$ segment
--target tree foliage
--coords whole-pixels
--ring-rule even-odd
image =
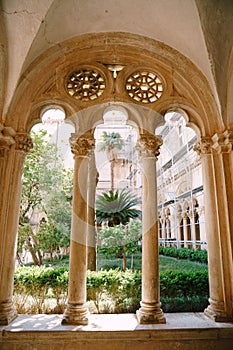
[[[117,154],[119,150],[121,150],[124,144],[124,141],[119,133],[114,132],[110,133],[108,133],[105,131],[103,131],[102,136],[102,140],[99,144],[99,149],[100,153],[105,151],[107,155],[107,157],[110,163],[110,168],[111,180],[110,178],[111,184],[111,188],[113,191],[114,187],[114,169],[115,163],[117,159]]]
[[[126,260],[128,256],[135,253],[139,251],[140,243],[142,239],[142,229],[140,220],[130,220],[127,225],[119,225],[111,227],[105,227],[100,230],[98,234],[98,238],[102,241],[102,244],[100,250],[107,258],[109,255],[114,254],[123,258],[123,270],[127,269],[126,268]]]
[[[137,218],[141,216],[141,211],[135,207],[141,204],[141,200],[134,193],[127,189],[124,189],[120,191],[120,190],[105,192],[97,196],[96,203],[96,218],[97,224],[101,224],[105,222],[110,226],[118,225],[121,224],[126,225],[131,218]]]
[[[105,131],[103,131],[102,136],[102,141],[99,145],[99,151],[106,151],[109,161],[116,160],[117,156],[117,151],[122,149],[123,145],[124,145],[124,141],[119,133],[114,132],[110,133],[108,133]]]
[[[22,192],[18,236],[18,242],[17,257],[21,253],[24,248],[30,252],[35,265],[41,265],[42,261],[42,252],[49,252],[52,257],[52,250],[56,251],[59,246],[66,247],[69,245],[69,240],[71,220],[71,207],[69,201],[70,194],[72,190],[73,171],[64,169],[63,164],[56,145],[46,140],[47,132],[41,129],[39,132],[31,132],[34,147],[26,157],[22,182]],[[35,219],[35,209],[41,215],[43,212],[43,220]],[[52,243],[56,235],[56,243]]]

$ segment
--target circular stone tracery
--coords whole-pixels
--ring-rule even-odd
[[[161,81],[159,77],[155,74],[151,72],[142,71],[140,72],[136,72],[129,76],[126,82],[126,89],[128,93],[129,96],[133,99],[138,102],[145,103],[152,103],[159,99],[161,96],[163,92],[163,86]]]
[[[105,87],[105,83],[104,79],[100,73],[96,71],[89,69],[81,69],[72,73],[67,80],[66,87],[68,94],[73,97],[79,100],[84,101],[91,101],[96,99],[103,94]]]

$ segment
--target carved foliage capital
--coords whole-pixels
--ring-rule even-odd
[[[227,130],[224,133],[220,134],[217,133],[212,137],[213,145],[212,147],[214,151],[218,154],[223,153],[229,153],[232,151],[233,137],[233,133]]]
[[[14,136],[15,136],[15,132],[13,128],[9,127],[6,127],[1,124],[0,125],[0,149],[9,149],[10,146],[15,143]]]
[[[160,152],[159,151],[160,146],[163,144],[162,138],[147,131],[142,131],[144,132],[140,134],[140,137],[137,143],[136,148],[141,156],[144,157],[156,157],[158,156]]]
[[[212,141],[211,137],[201,137],[199,141],[194,145],[193,149],[200,155],[211,154],[212,150]]]
[[[71,150],[75,157],[76,156],[88,156],[89,154],[93,149],[95,145],[95,140],[92,131],[89,131],[84,134],[80,135],[76,134],[75,133],[71,134],[70,141]]]
[[[26,153],[30,151],[33,147],[33,143],[31,138],[28,133],[20,133],[20,132],[15,135],[15,148],[17,151],[21,151]]]

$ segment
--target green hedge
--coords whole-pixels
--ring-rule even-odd
[[[161,255],[168,256],[180,259],[187,259],[191,261],[196,261],[198,262],[207,264],[207,251],[205,250],[198,250],[187,248],[183,248],[167,247],[159,246],[159,254]]]
[[[15,273],[15,285],[14,289],[15,301],[16,306],[20,312],[35,313],[47,312],[48,313],[58,313],[64,311],[65,303],[67,298],[68,282],[68,272],[67,268],[31,267],[18,267]],[[102,270],[97,272],[88,271],[87,276],[87,300],[94,304],[93,312],[106,313],[112,313],[134,312],[139,308],[139,304],[141,297],[141,272],[128,270],[124,272],[120,270],[112,270],[106,271]],[[208,275],[207,271],[187,273],[176,271],[168,271],[160,274],[160,284],[162,308],[167,312],[190,311],[202,311],[207,306],[209,293],[208,286]]]

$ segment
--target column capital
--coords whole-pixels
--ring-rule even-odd
[[[9,149],[10,146],[15,143],[14,137],[16,133],[14,129],[10,127],[5,127],[4,125],[0,124],[0,149]]]
[[[229,153],[232,151],[233,139],[233,132],[231,131],[226,130],[225,132],[221,133],[217,133],[212,136],[212,140],[213,144],[212,147],[214,151],[218,154],[223,153]]]
[[[95,145],[95,141],[93,133],[93,131],[91,130],[81,135],[74,133],[71,134],[70,141],[71,150],[75,157],[76,156],[88,156],[89,154],[93,149]]]
[[[145,130],[144,129],[142,133],[140,133],[140,136],[137,142],[136,148],[138,151],[141,157],[156,157],[160,154],[159,149],[162,144],[163,144],[162,137],[157,135],[155,135]]]
[[[15,134],[15,150],[20,151],[26,153],[28,153],[33,147],[33,143],[31,138],[29,134],[28,133],[20,132]]]
[[[196,144],[194,145],[193,150],[197,152],[200,155],[204,155],[213,153],[212,152],[212,141],[211,137],[206,136],[202,136]]]

